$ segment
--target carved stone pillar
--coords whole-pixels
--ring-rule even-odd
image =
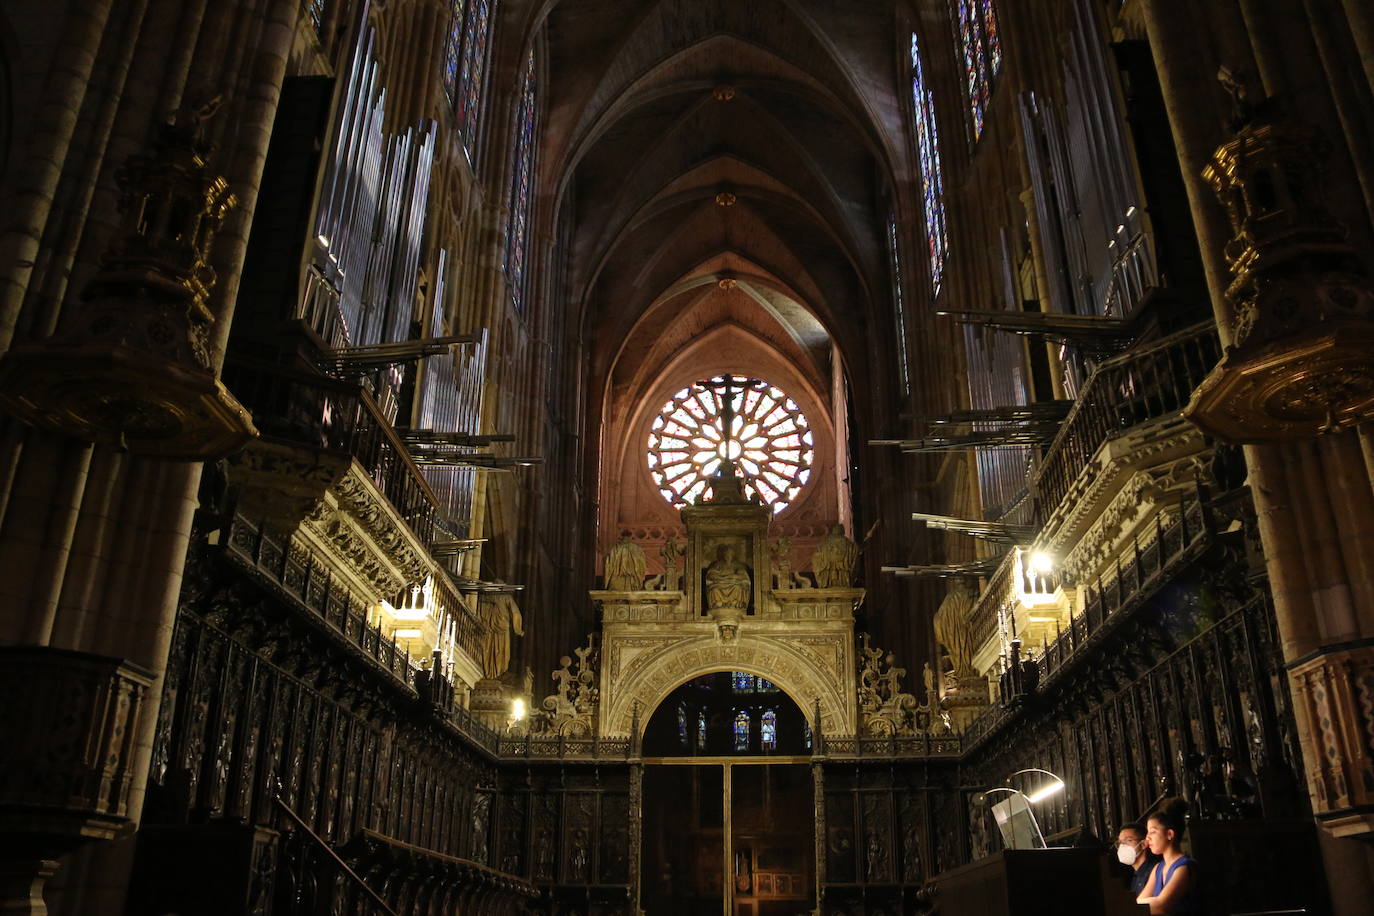
[[[1336,836],[1366,836],[1374,832],[1374,754],[1370,753],[1374,734],[1374,646],[1365,645],[1357,648],[1328,651],[1293,668],[1290,673],[1297,716],[1307,765],[1307,780],[1313,804],[1327,829]]]
[[[1374,491],[1355,427],[1374,418],[1374,283],[1325,204],[1323,189],[1325,158],[1330,145],[1317,131],[1277,113],[1273,99],[1254,106],[1241,92],[1237,105],[1250,119],[1231,140],[1219,147],[1204,174],[1225,205],[1234,236],[1224,251],[1233,278],[1222,294],[1234,313],[1233,344],[1195,394],[1184,414],[1210,435],[1246,445],[1250,479],[1284,653],[1287,658],[1314,815],[1335,836],[1374,836],[1374,647],[1374,586]]]
[[[23,754],[0,753],[0,913],[47,913],[42,898],[44,883],[58,868],[55,859],[88,842],[114,839],[130,825],[129,798],[139,721],[153,678],[150,673],[123,660],[43,647],[0,647],[0,695],[9,699],[0,706],[0,747],[23,750]]]

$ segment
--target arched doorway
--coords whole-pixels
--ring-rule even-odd
[[[742,672],[719,672],[694,678],[673,689],[648,720],[643,737],[644,756],[641,909],[650,916],[721,912],[731,916],[788,916],[809,912],[815,907],[814,787],[810,763],[812,735],[808,720],[790,697],[764,677]]]

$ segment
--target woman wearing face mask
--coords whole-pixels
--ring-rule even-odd
[[[1144,889],[1153,867],[1159,860],[1150,851],[1145,841],[1145,828],[1138,823],[1132,823],[1122,827],[1118,835],[1116,850],[1119,862],[1133,870],[1133,875],[1130,887],[1131,895],[1138,895]]]
[[[1167,914],[1171,916],[1189,916],[1200,912],[1197,867],[1196,862],[1182,852],[1180,845],[1185,827],[1183,816],[1187,803],[1176,800],[1150,815],[1147,822],[1146,842],[1151,852],[1160,857],[1160,861],[1150,871],[1146,885],[1137,898],[1137,903],[1149,905],[1151,914]]]

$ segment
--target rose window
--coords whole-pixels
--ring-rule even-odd
[[[745,493],[771,508],[774,513],[781,511],[794,500],[809,479],[814,455],[814,436],[806,418],[795,401],[766,381],[735,375],[699,381],[677,392],[655,418],[648,439],[647,464],[662,497],[675,506],[690,505],[711,494],[710,478],[726,457],[734,461]]]

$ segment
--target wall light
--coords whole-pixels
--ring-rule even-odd
[[[1054,567],[1054,562],[1053,558],[1050,554],[1040,551],[1036,551],[1030,555],[1030,566],[1033,572],[1042,575],[1046,575],[1053,571]]]
[[[523,699],[517,698],[512,701],[512,720],[516,722],[522,721],[526,714],[526,707]]]

